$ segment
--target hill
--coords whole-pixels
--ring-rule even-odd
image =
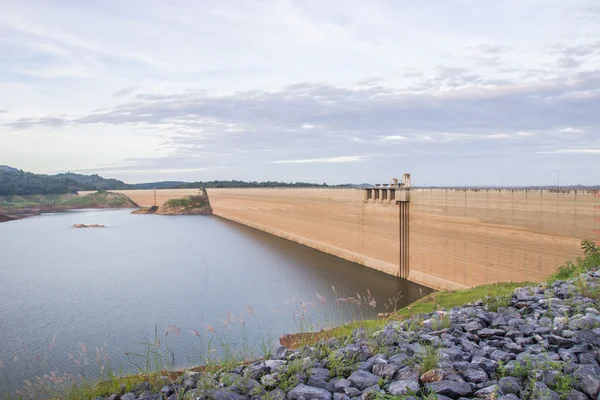
[[[328,187],[326,183],[320,184],[301,182],[291,182],[265,181],[261,182],[251,181],[230,180],[226,181],[222,180],[187,182],[181,181],[164,181],[134,184],[128,184],[120,180],[104,178],[96,174],[86,175],[68,172],[54,175],[36,174],[1,164],[0,169],[0,196],[44,194],[56,194],[75,193],[79,191],[143,189],[214,188],[240,188],[263,187]]]

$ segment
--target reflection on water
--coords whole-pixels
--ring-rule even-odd
[[[168,362],[176,366],[199,364],[209,355],[216,356],[232,349],[260,352],[261,346],[273,344],[281,334],[335,325],[353,319],[374,317],[379,312],[386,311],[386,301],[401,294],[398,308],[429,292],[420,286],[214,216],[177,216],[131,215],[128,210],[87,210],[48,215],[0,224],[0,361],[5,366],[1,371],[14,382],[48,371],[94,376],[102,365],[133,372],[140,359],[125,353],[143,351],[142,342],[161,337],[161,349],[166,351]],[[106,224],[106,229],[71,229],[73,223]]]

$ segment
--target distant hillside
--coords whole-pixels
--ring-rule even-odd
[[[150,189],[154,188],[158,189],[191,188],[239,188],[262,187],[327,187],[327,184],[320,184],[301,182],[288,183],[273,181],[260,182],[254,181],[250,182],[234,180],[223,181],[219,180],[213,181],[201,181],[193,182],[167,181],[137,184],[131,185],[137,189]]]
[[[0,196],[42,194],[54,194],[75,193],[79,191],[106,190],[144,189],[193,188],[239,188],[262,187],[325,187],[329,185],[300,182],[291,183],[273,181],[259,182],[255,181],[249,182],[236,180],[222,181],[202,181],[194,182],[172,181],[165,181],[135,184],[128,184],[116,179],[106,179],[96,174],[90,175],[85,175],[68,172],[54,175],[36,174],[17,169],[6,165],[0,165]]]

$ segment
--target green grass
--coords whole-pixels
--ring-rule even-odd
[[[571,261],[567,261],[564,265],[560,267],[558,271],[549,278],[547,282],[552,283],[558,280],[565,280],[577,278],[580,273],[586,272],[595,267],[600,266],[600,246],[589,240],[585,240],[581,243],[581,247],[584,253],[584,257],[578,257],[575,262]]]
[[[175,208],[183,208],[187,210],[197,208],[203,207],[207,205],[204,197],[200,196],[189,196],[179,199],[174,199],[168,200],[165,204],[165,206]]]
[[[71,193],[63,194],[34,195],[22,196],[4,196],[0,197],[0,208],[5,209],[21,210],[31,208],[46,206],[70,207],[74,206],[83,207],[87,206],[94,207],[102,206],[111,207],[134,206],[129,198],[122,194],[105,192],[100,192],[92,193],[85,195],[79,195]]]

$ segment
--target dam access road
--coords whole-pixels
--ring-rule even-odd
[[[206,189],[215,215],[279,236],[340,257],[436,289],[456,289],[502,281],[540,281],[552,273],[566,260],[573,259],[581,254],[580,243],[583,239],[599,240],[600,196],[597,191],[585,189],[461,188],[425,189],[412,187],[407,209],[402,212],[402,204],[390,198],[367,198],[363,189],[323,188],[288,188],[274,189],[260,188]],[[154,190],[125,190],[116,192],[125,194],[140,206],[154,206]],[[197,193],[198,189],[156,189],[156,201],[158,206],[168,200]]]

